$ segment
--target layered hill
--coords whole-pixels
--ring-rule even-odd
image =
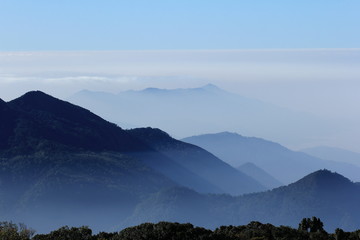
[[[159,129],[147,128],[136,128],[138,129],[126,130],[129,134],[140,139],[155,149],[192,172],[198,175],[225,192],[235,195],[246,193],[262,191],[266,190],[266,188],[253,178],[238,171],[212,154],[197,146],[187,143],[182,142],[171,137],[166,133]]]
[[[39,91],[33,91],[9,102],[0,101],[0,201],[1,219],[23,222],[31,222],[33,227],[41,231],[67,224],[73,225],[84,224],[104,230],[131,214],[135,206],[155,192],[181,186],[203,193],[221,193],[238,194],[258,191],[265,189],[254,180],[245,176],[203,149],[173,139],[163,132],[153,129],[138,129],[127,131],[80,107],[58,99]],[[222,183],[219,176],[229,174]],[[159,146],[166,146],[167,152]],[[176,154],[170,152],[177,149]]]
[[[342,228],[346,230],[356,230],[360,225],[360,217],[358,214],[360,207],[358,203],[360,200],[360,186],[352,182],[348,179],[336,173],[331,172],[327,170],[320,170],[306,176],[295,183],[266,192],[251,194],[238,197],[234,197],[223,195],[203,195],[187,189],[179,188],[174,188],[170,190],[165,190],[153,195],[147,200],[138,205],[134,214],[123,224],[130,225],[142,222],[172,221],[181,222],[191,222],[199,226],[214,228],[220,225],[237,225],[256,220],[256,221],[267,222],[278,225],[289,225],[293,227],[297,227],[299,222],[302,218],[316,216],[320,218],[324,223],[325,228],[329,231],[334,231],[335,228]]]
[[[189,143],[194,144],[205,149],[231,165],[237,167],[247,162],[253,163],[283,183],[288,184],[297,180],[304,176],[320,169],[329,169],[340,173],[354,181],[360,181],[360,168],[351,164],[332,161],[320,159],[309,155],[302,152],[298,152],[288,149],[277,143],[259,138],[251,137],[245,137],[235,133],[223,132],[221,133],[200,135],[186,138],[181,140]]]
[[[1,113],[2,119],[1,123],[3,128],[8,130],[1,140],[2,151],[8,150],[14,154],[29,153],[49,147],[49,149],[56,149],[63,148],[68,150],[72,149],[96,151],[104,151],[102,150],[127,152],[138,151],[144,151],[150,148],[138,140],[133,138],[119,127],[102,119],[96,115],[87,110],[64,101],[59,100],[39,91],[28,92],[28,93],[6,104],[3,108]]]
[[[265,186],[269,189],[272,189],[283,185],[283,183],[282,183],[262,169],[257,166],[253,163],[248,162],[243,164],[237,168],[242,173],[246,174],[256,180],[264,186]]]
[[[178,183],[159,172],[145,165],[140,159],[136,159],[129,153],[147,151],[157,152],[136,138],[134,138],[117,126],[102,119],[89,111],[52,97],[41,92],[30,92],[8,103],[1,101],[0,106],[0,170],[1,218],[30,222],[39,230],[49,229],[62,224],[88,224],[93,226],[97,229],[107,227],[114,221],[126,217],[141,198],[160,189],[179,185]],[[102,212],[95,221],[94,215]],[[187,171],[189,176],[195,175]],[[54,221],[45,220],[54,218]]]

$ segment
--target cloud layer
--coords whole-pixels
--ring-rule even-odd
[[[349,145],[351,141],[360,135],[353,127],[360,118],[360,114],[356,106],[360,99],[359,95],[360,85],[360,49],[316,49],[314,50],[212,50],[190,51],[119,51],[97,52],[8,52],[0,53],[0,98],[7,100],[15,98],[29,90],[42,90],[61,98],[65,98],[83,89],[98,91],[118,92],[133,89],[140,89],[148,87],[171,88],[190,88],[212,83],[226,90],[298,111],[303,111],[331,119],[340,119],[339,124],[349,125],[348,131],[334,135],[332,142],[335,145],[354,149],[355,144]]]

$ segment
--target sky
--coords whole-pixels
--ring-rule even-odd
[[[212,83],[226,90],[297,111],[307,112],[336,120],[341,124],[349,126],[347,132],[332,136],[332,145],[360,152],[356,143],[360,136],[360,131],[356,126],[360,119],[360,113],[356,107],[360,99],[360,28],[360,0],[319,0],[315,1],[261,0],[242,1],[234,0],[161,0],[105,0],[53,0],[0,0],[0,98],[9,101],[30,90],[41,90],[63,99],[83,89],[114,92],[150,87],[169,88],[190,88]]]
[[[44,0],[0,0],[0,51],[33,51],[56,50],[148,50],[171,49],[251,49],[284,48],[358,48],[360,43],[359,17],[360,4],[359,0],[307,0],[299,1],[277,0],[247,0],[243,1],[233,0],[120,0],[56,0],[52,1]]]

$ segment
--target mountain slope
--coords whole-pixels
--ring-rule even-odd
[[[0,204],[1,214],[0,218],[6,220],[11,219],[23,222],[29,222],[40,231],[68,224],[87,224],[103,230],[130,214],[135,205],[150,194],[165,188],[170,188],[176,186],[184,186],[204,192],[223,192],[215,186],[154,149],[140,139],[134,137],[116,125],[106,121],[87,110],[55,98],[38,91],[26,94],[8,103],[0,101]]]
[[[269,189],[272,189],[276,187],[282,186],[283,184],[275,178],[254,164],[249,162],[243,164],[237,168],[240,171],[255,179],[256,180],[264,186],[265,186]]]
[[[182,142],[170,137],[168,134],[158,129],[148,128],[136,128],[138,129],[126,130],[129,134],[142,140],[155,149],[172,159],[192,172],[200,176],[214,185],[217,186],[225,192],[235,195],[265,190],[265,188],[254,179],[238,171],[213,155],[199,147],[186,143]]]
[[[55,144],[57,147],[62,146],[68,149],[81,149],[95,151],[103,151],[103,150],[128,152],[149,150],[148,146],[128,135],[125,131],[111,123],[104,120],[87,110],[52,97],[44,93],[37,91],[26,93],[26,94],[6,104],[10,110],[13,121],[5,123],[7,129],[11,129],[12,135],[3,140],[3,144],[7,144],[8,148],[17,153],[36,151],[40,144],[45,144],[51,148],[50,144]]]
[[[244,137],[235,133],[224,132],[215,134],[207,134],[185,138],[183,141],[200,146],[226,162],[236,167],[247,162],[253,163],[260,167],[283,183],[288,184],[295,181],[303,176],[320,169],[326,168],[340,173],[354,181],[360,181],[360,168],[350,164],[324,160],[299,152],[292,151],[284,147],[279,144],[262,139],[253,137]]]
[[[194,189],[201,192],[222,192],[222,191],[203,179],[152,148],[140,139],[132,137],[130,134],[114,124],[106,121],[87,110],[64,101],[52,97],[39,91],[32,91],[8,103],[6,108],[11,111],[12,121],[4,121],[5,127],[9,133],[2,141],[1,145],[6,146],[6,149],[0,149],[5,154],[15,155],[30,154],[36,152],[61,151],[112,151],[124,153],[143,161],[144,164],[158,171],[181,185]]]
[[[237,225],[252,221],[268,222],[277,225],[289,225],[296,228],[301,219],[305,217],[317,216],[323,221],[326,229],[333,232],[335,228],[342,228],[346,230],[356,230],[360,224],[360,217],[358,214],[360,207],[358,203],[360,200],[360,186],[350,181],[337,173],[333,173],[327,170],[320,170],[309,175],[290,185],[278,188],[271,191],[246,195],[238,197],[234,197],[218,195],[207,195],[199,194],[190,190],[182,189],[177,189],[165,190],[159,193],[153,195],[147,200],[138,205],[134,213],[124,224],[129,225],[136,224],[140,222],[174,221],[181,222],[192,222],[199,226],[214,228],[220,225]]]
[[[84,152],[70,153],[62,152],[49,155],[36,154],[23,156],[0,158],[1,172],[0,170],[1,219],[6,220],[11,220],[28,223],[39,231],[47,231],[53,228],[69,224],[74,225],[86,224],[92,226],[96,229],[110,229],[115,222],[128,216],[137,203],[143,198],[162,189],[177,186],[174,182],[150,168],[146,167],[139,161],[117,153],[104,153]]]

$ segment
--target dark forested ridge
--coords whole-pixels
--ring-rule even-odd
[[[0,146],[2,151],[7,151],[14,155],[27,154],[37,151],[66,149],[67,150],[108,151],[120,151],[124,152],[139,151],[145,151],[151,149],[139,140],[133,138],[123,130],[112,123],[106,121],[87,110],[69,103],[52,97],[40,91],[26,93],[26,94],[4,105],[1,110],[1,129],[7,130],[2,135]]]
[[[359,228],[360,224],[360,204],[360,186],[340,175],[326,170],[320,170],[307,176],[292,184],[274,189],[270,191],[245,195],[236,197],[225,195],[206,195],[197,193],[193,191],[180,188],[174,188],[170,190],[165,190],[155,194],[145,201],[138,205],[133,215],[128,219],[129,225],[140,224],[139,220],[147,222],[156,222],[162,220],[167,221],[186,222],[190,222],[199,226],[215,228],[221,225],[232,225],[243,224],[255,220],[263,222],[270,222],[277,225],[288,225],[296,228],[298,222],[305,216],[311,216],[315,215],[321,218],[324,222],[328,231],[332,231],[338,227],[348,230],[354,230]]]
[[[7,222],[0,223],[0,235],[1,239],[12,240],[109,240],[261,240],[330,240],[360,240],[360,230],[350,232],[346,232],[341,229],[337,229],[332,233],[326,232],[323,228],[323,224],[319,218],[313,217],[311,218],[304,218],[299,224],[298,228],[293,228],[286,226],[276,226],[255,221],[251,222],[246,225],[228,226],[221,226],[213,230],[195,226],[189,223],[184,224],[168,222],[150,223],[146,223],[124,229],[119,232],[101,232],[96,234],[88,227],[71,227],[65,226],[46,234],[38,234],[34,236],[35,232],[23,225],[18,225]]]

